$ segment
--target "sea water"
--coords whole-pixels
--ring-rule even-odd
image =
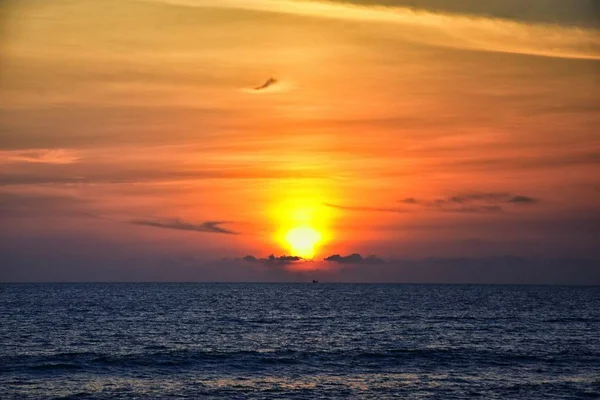
[[[0,284],[0,399],[85,398],[145,399],[149,398],[246,399],[419,399],[426,398],[449,399],[479,398],[484,399],[600,399],[600,287],[469,285],[336,284],[183,284]]]

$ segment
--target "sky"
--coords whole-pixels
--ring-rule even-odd
[[[458,0],[307,1],[301,0],[28,0],[2,2],[0,17],[0,281],[296,281],[470,283],[600,284],[600,2],[593,0]]]

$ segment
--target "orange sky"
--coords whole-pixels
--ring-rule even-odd
[[[463,9],[445,9],[438,0],[423,1],[420,8],[407,1],[328,2],[247,0],[101,1],[99,0],[9,2],[2,12],[3,38],[0,42],[0,199],[4,250],[17,265],[46,258],[45,245],[58,251],[60,260],[101,261],[107,252],[125,261],[143,255],[156,258],[188,256],[200,260],[290,254],[296,251],[285,240],[291,229],[308,226],[320,239],[310,254],[318,261],[332,254],[374,254],[387,260],[399,258],[520,256],[529,257],[599,257],[596,224],[599,220],[600,104],[599,100],[600,32],[583,0],[549,9],[533,6],[521,15],[502,9],[499,0]],[[272,76],[278,81],[265,89],[254,90]],[[37,247],[31,258],[24,249]],[[6,280],[14,270],[3,270]]]

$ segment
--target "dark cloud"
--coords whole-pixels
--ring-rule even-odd
[[[341,205],[329,203],[323,203],[325,206],[338,209],[352,211],[375,212],[393,212],[402,213],[409,211],[397,208],[376,207],[366,206],[353,206]]]
[[[386,262],[383,259],[379,258],[374,255],[370,255],[363,258],[359,253],[354,253],[346,256],[342,256],[338,254],[335,254],[328,257],[324,258],[324,261],[331,262],[346,264],[381,264]]]
[[[465,193],[432,200],[419,200],[411,197],[399,201],[400,203],[420,206],[424,208],[436,209],[445,212],[474,213],[487,213],[504,211],[503,205],[510,204],[518,205],[523,204],[533,204],[538,203],[538,200],[528,196],[496,192],[474,192],[472,193]]]
[[[419,206],[422,208],[432,209],[443,212],[468,213],[494,213],[504,211],[503,205],[516,205],[535,204],[540,201],[529,196],[490,192],[491,193],[465,193],[447,197],[430,200],[423,200],[412,197],[406,198],[397,202],[411,207],[405,208],[362,206],[352,206],[324,203],[325,206],[343,210],[353,211],[372,212],[406,213],[414,210],[414,206]]]
[[[286,255],[278,256],[272,254],[265,258],[258,258],[252,255],[246,255],[240,260],[253,263],[260,263],[266,265],[278,265],[276,266],[286,265],[300,261],[307,261],[302,258],[297,256],[290,256]]]
[[[278,81],[278,80],[272,77],[271,77],[261,85],[253,88],[257,91],[263,90],[271,86],[275,85]]]
[[[417,202],[418,201],[414,198],[408,198],[404,199],[399,201],[399,202],[407,204],[416,204]]]
[[[530,204],[534,204],[538,202],[536,199],[526,196],[518,195],[517,196],[513,196],[509,201],[511,203],[517,203]]]
[[[436,201],[443,202],[448,202],[462,204],[471,202],[476,201],[497,201],[501,202],[505,200],[511,196],[505,193],[495,193],[469,193],[453,196],[446,199],[439,199]]]
[[[132,224],[159,228],[179,230],[201,232],[225,234],[238,234],[238,232],[232,231],[219,226],[229,221],[208,221],[198,224],[194,224],[179,220],[179,218],[171,221],[164,221],[136,220],[130,221]]]
[[[490,205],[488,206],[475,206],[467,207],[463,206],[454,208],[441,208],[441,211],[447,212],[464,213],[489,213],[502,212],[503,208],[497,205]]]
[[[302,260],[302,258],[297,256],[289,256],[285,255],[277,257],[272,254],[266,259],[268,262],[283,263],[289,263],[298,261]]]

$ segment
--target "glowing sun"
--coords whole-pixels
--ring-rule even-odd
[[[315,253],[315,246],[322,240],[322,236],[318,231],[313,228],[304,226],[306,227],[297,227],[288,231],[284,238],[290,249],[292,255],[304,258],[312,258]]]

